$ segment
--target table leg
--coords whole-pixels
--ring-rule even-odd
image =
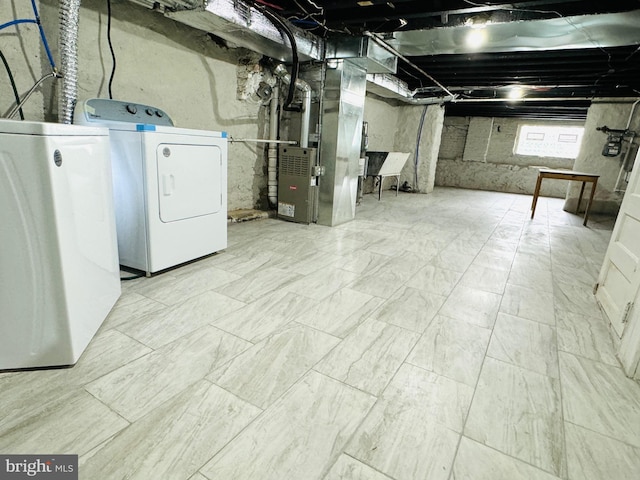
[[[541,185],[542,178],[541,174],[539,174],[534,192],[534,194],[531,209],[532,210],[531,219],[535,218],[534,217],[536,207],[540,189]]]
[[[399,183],[400,177],[399,174],[396,178],[397,181],[396,186],[396,196],[398,196],[399,188]]]
[[[583,197],[583,195],[585,188],[586,182],[584,181],[583,180],[580,193],[575,213],[578,214],[580,205]]]
[[[379,182],[379,201],[381,200],[381,196],[382,188],[383,178],[382,176],[378,176]]]
[[[591,206],[592,206],[593,199],[597,184],[597,179],[596,177],[592,183],[592,184],[590,196],[585,212],[584,223],[583,221],[583,226],[587,226],[587,223]]]

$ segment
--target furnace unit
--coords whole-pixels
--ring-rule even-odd
[[[310,224],[313,220],[318,186],[316,160],[316,149],[299,147],[281,146],[279,153],[278,206],[278,218],[289,221]]]

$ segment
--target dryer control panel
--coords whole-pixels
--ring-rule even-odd
[[[164,126],[174,126],[173,121],[166,112],[159,108],[147,105],[108,99],[93,98],[77,104],[74,113],[74,123],[87,125],[99,123],[100,124],[110,122],[142,124],[146,124]]]

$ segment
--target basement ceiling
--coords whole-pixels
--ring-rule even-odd
[[[275,12],[297,26],[321,36],[374,34],[399,52],[408,61],[399,61],[396,76],[416,92],[415,98],[441,97],[447,95],[443,87],[457,96],[458,101],[446,104],[448,115],[505,116],[546,118],[584,118],[592,97],[640,97],[640,0],[614,0],[603,2],[537,0],[506,3],[441,0],[348,1],[322,0],[259,0],[254,2]],[[465,46],[462,36],[472,30],[485,33],[485,44]],[[510,99],[515,86],[523,97],[518,100]]]

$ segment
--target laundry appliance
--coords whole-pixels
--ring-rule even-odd
[[[168,114],[159,108],[135,103],[106,99],[89,99],[76,105],[74,120],[77,124],[106,126],[110,135],[117,237],[121,265],[144,272],[149,275],[225,249],[227,245],[227,140],[225,132],[219,132],[177,128]]]
[[[6,120],[0,120],[0,370],[74,365],[79,358],[121,294],[114,214],[108,130],[70,125]]]

